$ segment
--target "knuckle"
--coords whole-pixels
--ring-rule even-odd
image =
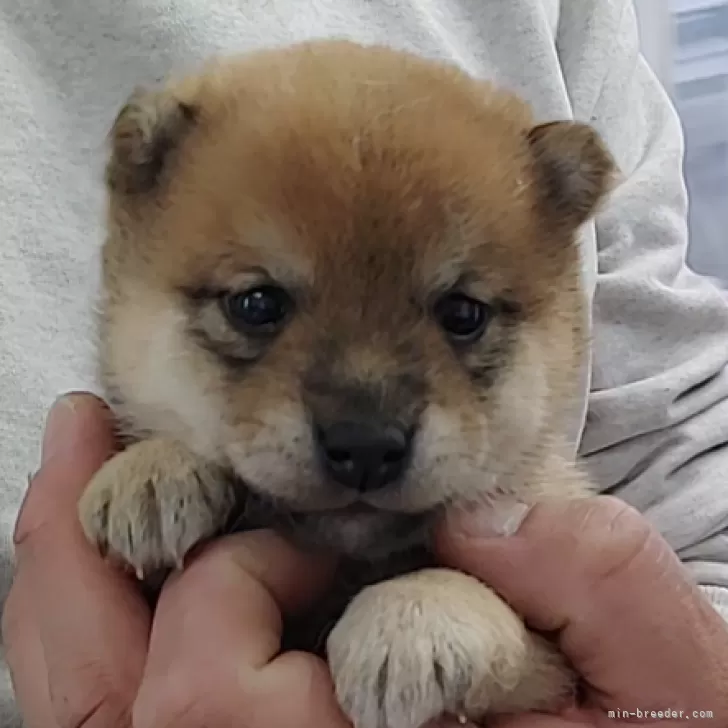
[[[605,532],[613,542],[619,542],[637,548],[645,543],[653,533],[653,527],[646,518],[633,507],[624,501],[610,496],[603,496],[600,505],[600,517]]]
[[[595,551],[598,556],[592,576],[595,581],[601,583],[612,582],[620,579],[631,572],[636,564],[641,563],[645,554],[650,554],[650,562],[657,563],[654,558],[654,548],[661,545],[661,538],[648,521],[634,508],[622,500],[609,496],[600,496],[595,501],[595,522],[592,527],[598,534],[594,541],[597,546]]]
[[[59,728],[132,728],[130,704],[124,697],[115,695],[107,695],[98,702],[93,703],[74,709],[64,706],[63,709],[55,709]]]
[[[54,724],[61,728],[131,728],[131,708],[136,691],[136,686],[131,676],[109,676],[108,672],[95,662],[90,662],[80,669],[62,668],[60,673],[42,674],[33,673],[33,681],[46,680],[49,692],[45,700],[50,699],[49,707],[55,719]],[[33,622],[33,610],[29,608],[22,584],[16,579],[8,595],[2,614],[2,636],[7,664],[14,680],[22,676],[26,684],[29,678],[28,665],[28,643],[37,627]]]
[[[47,477],[45,473],[40,471],[34,475],[28,477],[27,490],[17,515],[13,532],[13,543],[16,549],[35,539],[38,533],[44,529],[48,519],[48,515],[38,502],[40,497],[38,493],[42,488],[42,482],[39,486],[38,481],[44,481]]]
[[[162,676],[144,682],[133,707],[133,728],[196,728],[207,723],[210,711],[206,709],[205,696],[201,692],[199,674],[195,675],[186,670],[173,670]]]
[[[95,661],[91,661],[86,664],[67,670],[62,667],[58,671],[51,669],[48,677],[51,705],[58,724],[61,728],[129,728],[131,724],[131,709],[136,692],[136,682],[131,674],[109,670]]]
[[[603,516],[609,520],[614,519],[637,519],[641,520],[641,516],[638,511],[622,499],[609,495],[599,495],[594,498],[593,502],[595,506]]]
[[[0,616],[0,631],[2,635],[2,642],[7,651],[15,642],[19,624],[25,612],[20,601],[20,596],[15,585],[13,585],[10,590],[5,601],[4,607]]]

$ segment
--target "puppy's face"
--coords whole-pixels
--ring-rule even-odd
[[[202,456],[227,466],[302,539],[366,557],[407,545],[437,509],[450,502],[485,497],[514,484],[562,425],[560,418],[569,402],[583,335],[576,234],[606,192],[613,164],[591,130],[572,123],[536,127],[522,102],[469,79],[457,70],[395,52],[340,43],[316,43],[230,61],[160,92],[134,96],[115,122],[109,176],[111,229],[105,252],[104,370],[109,389],[129,427],[138,433],[177,437]]]

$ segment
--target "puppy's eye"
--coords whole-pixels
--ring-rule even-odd
[[[461,293],[450,293],[439,299],[434,308],[434,315],[439,324],[451,339],[457,342],[465,343],[477,340],[485,331],[492,317],[492,308],[486,304]]]
[[[272,334],[277,332],[285,321],[292,307],[292,301],[284,289],[275,286],[266,285],[241,293],[231,293],[222,298],[221,305],[224,313],[233,328],[244,333],[257,334]]]

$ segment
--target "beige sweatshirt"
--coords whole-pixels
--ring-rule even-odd
[[[583,236],[583,258],[589,295],[593,300],[593,357],[584,367],[584,416],[574,417],[574,439],[603,489],[621,495],[653,520],[694,573],[716,605],[728,617],[728,301],[716,287],[685,269],[686,199],[681,167],[683,141],[675,111],[638,52],[637,28],[631,0],[209,0],[4,0],[0,5],[0,443],[0,539],[2,596],[11,577],[11,531],[28,475],[35,467],[44,409],[63,389],[94,388],[91,321],[103,204],[100,180],[106,131],[117,109],[134,86],[192,66],[211,55],[323,36],[346,36],[359,41],[385,43],[453,60],[475,75],[494,79],[527,97],[542,120],[573,118],[593,123],[606,139],[627,177],[596,225]],[[16,726],[7,677],[0,681],[0,726]]]

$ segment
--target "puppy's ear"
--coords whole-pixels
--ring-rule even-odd
[[[106,181],[110,190],[119,194],[132,195],[150,193],[156,188],[172,154],[195,123],[199,112],[194,106],[180,101],[169,91],[154,92],[138,89],[130,97],[117,116],[110,133],[111,154],[106,169]]]
[[[557,223],[576,229],[594,215],[598,207],[612,187],[615,180],[616,166],[614,160],[596,131],[588,125],[576,122],[559,121],[537,126],[527,134],[535,165],[537,184],[539,185],[546,214]]]

